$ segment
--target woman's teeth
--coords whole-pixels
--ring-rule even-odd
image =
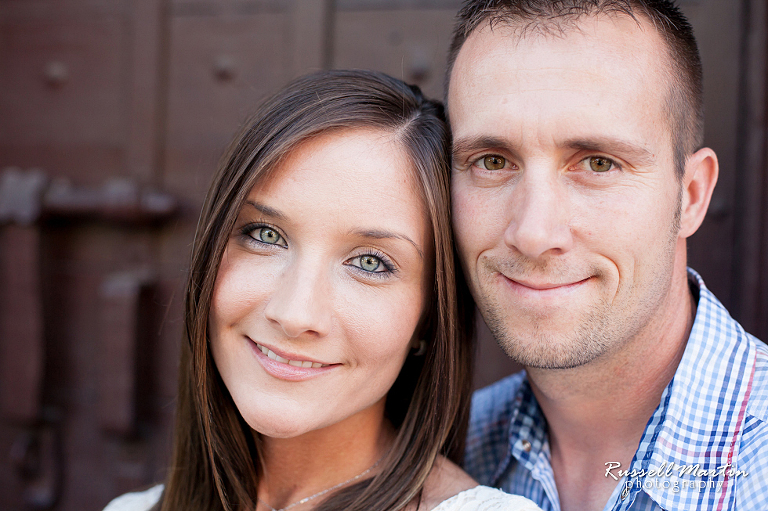
[[[286,364],[297,367],[312,368],[316,368],[325,367],[329,364],[323,364],[315,362],[307,361],[301,361],[289,360],[279,356],[272,351],[265,347],[261,345],[257,344],[257,346],[261,351],[264,354],[269,358],[278,362]]]

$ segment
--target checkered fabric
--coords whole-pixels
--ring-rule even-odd
[[[695,321],[682,359],[674,377],[662,394],[661,401],[648,423],[629,468],[629,473],[622,476],[603,511],[690,510],[768,511],[768,347],[744,331],[706,287],[700,276],[689,268],[688,275],[692,290],[699,295]],[[525,373],[518,373],[474,393],[465,459],[465,470],[481,483],[530,498],[546,511],[560,511],[559,500],[551,466],[546,421],[532,392]]]

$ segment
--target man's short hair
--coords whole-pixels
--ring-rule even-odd
[[[520,37],[532,32],[564,33],[583,16],[608,15],[626,15],[638,22],[643,18],[654,26],[666,43],[670,58],[670,68],[672,75],[665,105],[669,117],[677,178],[683,180],[686,158],[702,146],[704,129],[702,72],[700,56],[691,25],[673,2],[666,0],[467,0],[459,12],[449,52],[445,89],[447,98],[451,71],[459,51],[468,37],[476,28],[487,23],[492,26],[503,24],[519,30]]]

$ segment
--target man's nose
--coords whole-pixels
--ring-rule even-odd
[[[275,288],[264,310],[265,317],[273,326],[280,329],[284,335],[290,338],[297,338],[305,334],[321,338],[329,333],[332,319],[330,303],[331,294],[328,283],[328,277],[318,265],[299,260],[286,267],[283,272],[275,282]]]
[[[507,245],[514,248],[527,258],[534,259],[566,252],[572,248],[573,238],[571,230],[570,205],[567,187],[556,172],[545,168],[524,169],[522,179],[516,186],[512,199],[510,220],[504,235],[504,239]]]

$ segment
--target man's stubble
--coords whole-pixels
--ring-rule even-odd
[[[597,301],[589,306],[584,316],[572,333],[554,335],[541,325],[547,320],[546,314],[541,314],[537,319],[535,310],[522,311],[534,318],[533,328],[525,337],[515,333],[513,317],[507,317],[511,312],[492,295],[485,293],[485,300],[478,300],[478,305],[486,323],[500,347],[513,360],[526,367],[545,369],[569,369],[585,365],[624,346],[640,333],[664,301],[671,287],[676,245],[680,228],[682,196],[682,182],[678,194],[675,215],[657,263],[653,270],[654,278],[644,286],[655,293],[642,292],[650,299],[614,305],[606,295],[601,295]],[[535,271],[540,274],[545,271],[551,275],[568,271],[564,268],[558,269],[553,260],[546,260],[542,263],[535,263],[519,258],[499,262],[485,260],[486,274],[492,274],[501,268],[506,275],[524,276]],[[588,270],[598,280],[603,278],[603,272],[597,266]],[[630,296],[639,290],[627,289],[623,292]]]

